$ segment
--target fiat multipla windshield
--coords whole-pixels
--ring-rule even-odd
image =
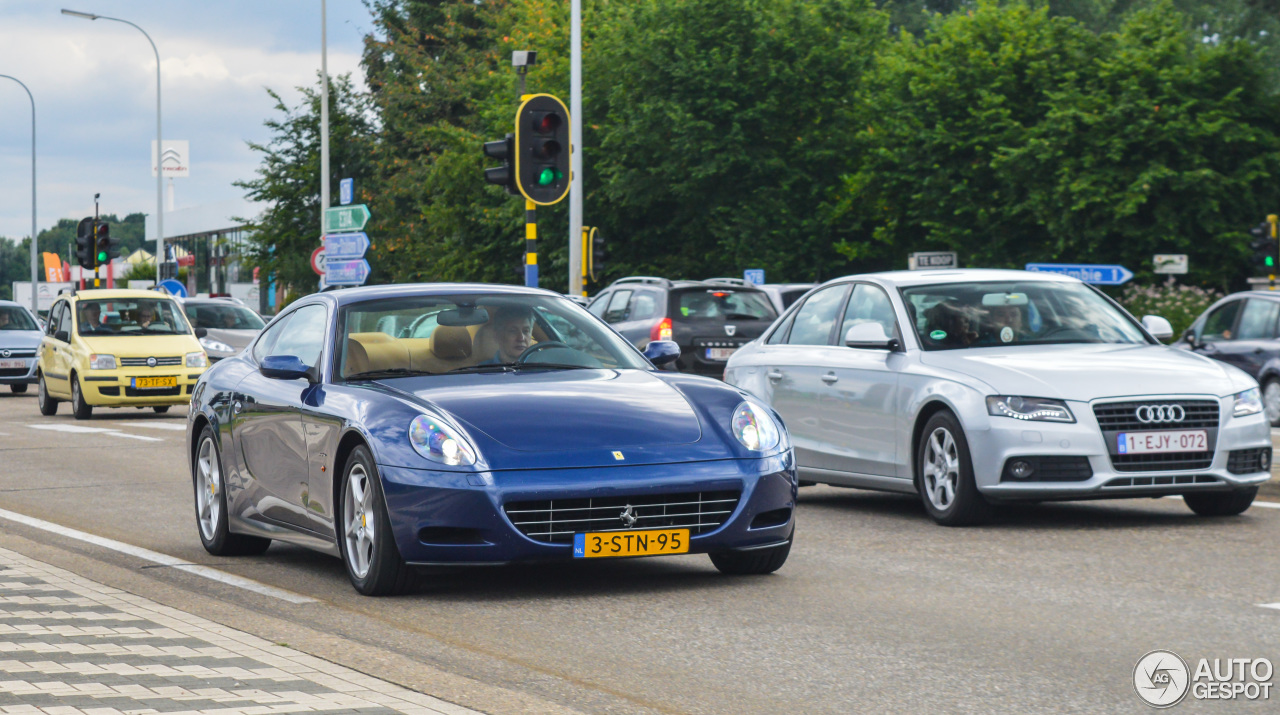
[[[1038,281],[940,284],[903,288],[902,293],[924,350],[942,350],[1039,344],[1094,343],[1146,344],[1148,340],[1135,323],[1103,297],[1087,286],[1077,283]]]

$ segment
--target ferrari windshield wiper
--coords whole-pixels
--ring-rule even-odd
[[[489,364],[482,364],[471,366],[466,366],[453,369],[448,371],[450,373],[482,372],[506,372],[511,371],[517,367],[515,363],[493,363]]]
[[[346,376],[345,380],[360,380],[432,374],[428,371],[403,368],[389,368],[391,369],[376,370],[361,372]]]

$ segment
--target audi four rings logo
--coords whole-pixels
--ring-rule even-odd
[[[1136,418],[1144,424],[1174,422],[1182,422],[1187,414],[1182,406],[1174,404],[1172,405],[1145,405],[1138,407],[1135,411]]]

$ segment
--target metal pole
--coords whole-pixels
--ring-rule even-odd
[[[160,268],[164,255],[164,234],[163,215],[164,211],[163,194],[163,180],[161,160],[163,154],[161,112],[161,69],[158,51],[152,38],[139,26],[132,22],[118,18],[104,16],[65,9],[61,9],[62,14],[91,20],[104,19],[129,25],[141,32],[151,45],[157,64],[156,73],[157,95],[156,113],[157,117],[156,158],[156,211],[157,233],[156,237],[157,249],[155,260],[157,286],[160,281]]]
[[[321,104],[320,111],[321,133],[321,165],[320,169],[321,221],[321,234],[324,235],[324,214],[330,207],[329,162],[329,122],[328,109],[329,99],[327,69],[327,45],[326,0],[321,0]]]
[[[31,309],[34,315],[38,310],[37,287],[37,279],[39,272],[38,263],[37,230],[37,216],[36,207],[37,203],[36,174],[36,117],[34,99],[32,94],[25,84],[16,78],[8,75],[0,75],[0,78],[8,78],[18,83],[28,95],[31,102],[32,122],[32,178],[31,182],[32,198],[31,236],[30,249],[31,273]]]
[[[537,225],[536,210],[537,206],[534,202],[526,200],[525,204],[526,212],[526,250],[525,285],[529,287],[538,287],[537,240]]]
[[[581,25],[581,0],[571,0],[571,72],[570,105],[571,137],[576,140],[577,146],[571,146],[569,213],[569,294],[586,296],[582,275],[584,271],[584,254],[582,248],[583,223],[582,106]]]

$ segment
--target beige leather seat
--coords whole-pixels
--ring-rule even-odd
[[[344,377],[364,372],[402,368],[411,370],[412,363],[409,351],[404,343],[382,332],[370,332],[368,333],[353,333],[348,336],[346,357],[343,373]]]
[[[438,326],[429,338],[401,339],[408,349],[412,364],[412,369],[440,373],[474,364],[471,334],[465,327]]]

